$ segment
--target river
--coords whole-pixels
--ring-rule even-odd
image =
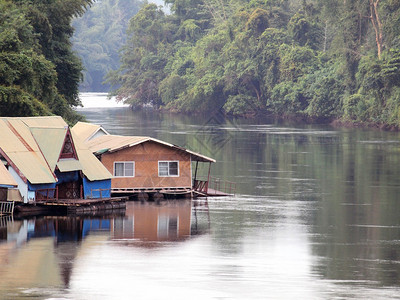
[[[149,110],[134,112],[126,107],[99,107],[89,105],[79,110],[89,121],[100,124],[112,134],[133,135],[147,135],[185,147],[216,159],[211,171],[213,176],[237,183],[235,196],[192,201],[184,200],[155,203],[128,202],[126,211],[97,217],[44,217],[3,220],[0,224],[0,298],[14,299],[160,299],[164,297],[178,299],[400,299],[400,133],[367,129],[336,129],[326,125],[299,125],[260,119],[230,119],[218,112],[204,116],[194,116],[159,113]]]

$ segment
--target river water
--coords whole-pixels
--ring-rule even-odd
[[[155,203],[128,202],[126,211],[95,217],[39,217],[27,219],[1,220],[0,227],[0,299],[160,299],[165,297],[176,299],[400,299],[400,134],[367,129],[335,129],[328,126],[288,124],[258,119],[228,119],[218,112],[204,116],[185,116],[147,111],[133,112],[127,107],[97,107],[90,105],[80,111],[89,121],[103,125],[110,133],[128,135],[147,135],[185,147],[216,159],[211,171],[213,176],[237,183],[235,196],[202,200],[184,200]]]

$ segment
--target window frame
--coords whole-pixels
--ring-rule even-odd
[[[179,177],[180,173],[179,166],[179,161],[175,160],[170,160],[172,161],[166,160],[161,160],[163,161],[158,161],[158,177]],[[160,163],[168,163],[168,169],[167,167],[168,173],[168,175],[160,175]],[[175,175],[171,175],[170,172],[170,163],[177,163],[177,174]]]
[[[135,161],[114,161],[113,166],[113,177],[116,178],[124,178],[131,177],[129,178],[135,177]],[[123,164],[123,173],[124,175],[121,175],[117,176],[116,173],[116,164]],[[125,165],[128,164],[133,164],[133,175],[125,175],[126,174],[126,170]]]

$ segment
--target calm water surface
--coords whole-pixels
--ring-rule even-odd
[[[218,114],[203,116],[182,116],[149,112],[133,112],[127,108],[92,108],[79,110],[90,121],[101,124],[112,134],[149,135],[190,149],[215,158],[218,162],[211,167],[214,176],[237,182],[236,197],[190,201],[172,201],[159,204],[130,202],[126,211],[95,217],[39,217],[28,219],[1,219],[0,226],[0,298],[7,299],[159,299],[165,297],[177,299],[400,299],[400,134],[396,133],[354,129],[336,129],[326,126],[307,126],[271,123],[265,120],[227,119]]]

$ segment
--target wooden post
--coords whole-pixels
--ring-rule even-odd
[[[196,161],[195,174],[194,176],[193,187],[195,187],[195,183],[197,178],[198,162],[199,161]]]
[[[209,166],[208,175],[206,187],[206,194],[208,194],[208,188],[210,177],[211,166],[211,162],[210,161]]]

